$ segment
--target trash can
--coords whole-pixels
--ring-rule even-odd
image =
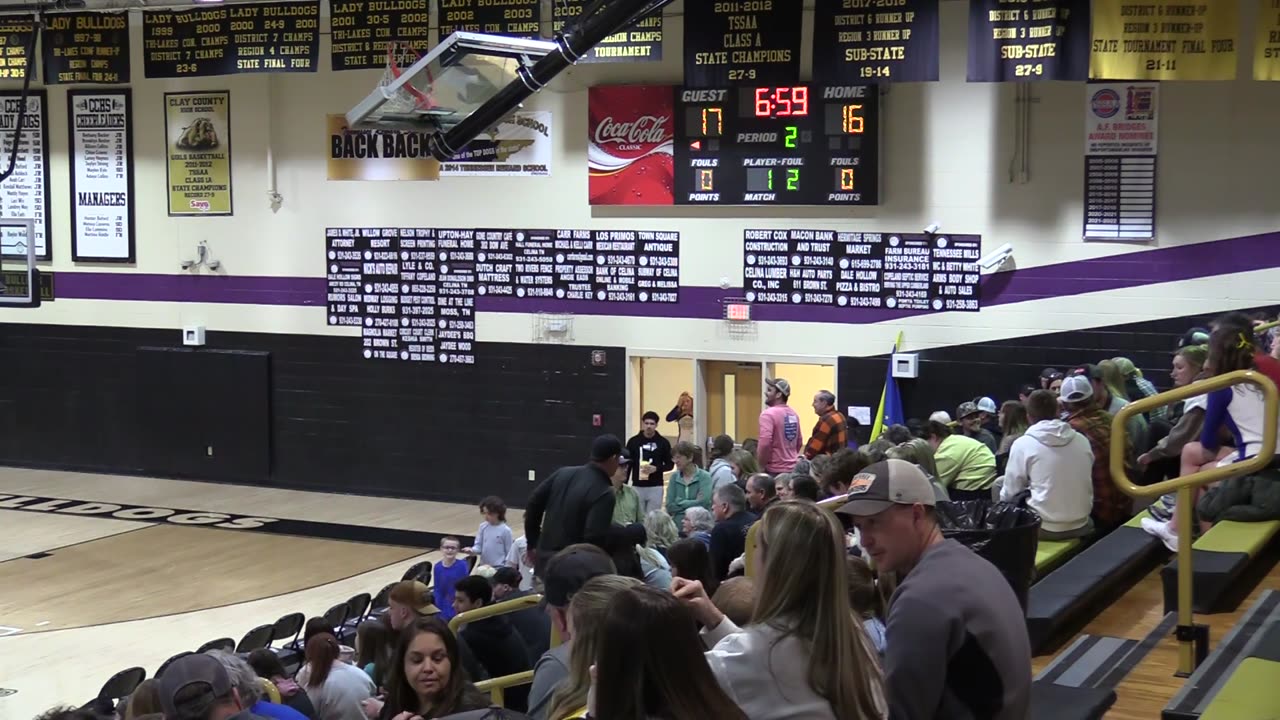
[[[939,502],[935,508],[942,535],[963,544],[995,565],[1007,579],[1025,613],[1029,588],[1034,577],[1035,561],[1041,517],[1031,509],[1013,504],[986,500],[972,500],[960,502]]]

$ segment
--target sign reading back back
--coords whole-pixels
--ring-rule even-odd
[[[1090,77],[1105,80],[1232,80],[1236,76],[1239,21],[1238,0],[1202,0],[1198,3],[1189,3],[1184,0],[1145,0],[1139,3],[1112,0],[1095,4],[1092,23],[1093,31]]]
[[[1090,0],[1039,0],[1019,6],[998,0],[971,0],[969,8],[969,35],[968,82],[1034,81],[1039,80],[1082,81],[1087,79],[1089,62]]]
[[[332,0],[331,5],[330,27],[331,35],[331,69],[335,71],[357,69],[382,68],[387,65],[388,42],[395,42],[405,45],[419,53],[425,53],[429,48],[430,13],[429,0]]]
[[[803,3],[793,0],[691,0],[685,4],[684,40],[685,86],[693,88],[722,88],[729,85],[790,85],[799,82],[802,13]]]
[[[813,77],[815,84],[828,85],[875,82],[905,82],[936,81],[938,77],[939,27],[938,0],[816,0],[815,13]]]
[[[179,11],[144,11],[144,73],[149,78],[189,77],[262,72],[316,72],[319,47],[319,0],[299,2],[251,4],[236,4],[217,8]]]
[[[663,17],[660,10],[641,20],[634,25],[607,37],[585,54],[578,63],[606,62],[635,62],[658,61],[662,60]],[[592,0],[557,0],[553,5],[553,32],[558,33],[579,19],[584,8],[590,4]]]
[[[455,32],[473,32],[523,38],[536,38],[539,33],[539,0],[439,0],[439,36],[442,41]]]
[[[128,17],[126,13],[105,13],[85,12],[49,14],[46,18],[47,25],[42,44],[46,84],[78,83],[118,84],[130,82]]]

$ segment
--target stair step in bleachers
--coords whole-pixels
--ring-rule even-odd
[[[1083,550],[1034,584],[1029,590],[1026,624],[1034,653],[1044,652],[1059,632],[1076,618],[1079,612],[1099,598],[1123,586],[1142,569],[1148,567],[1158,555],[1167,552],[1159,540],[1141,529],[1140,520],[1147,516],[1145,510],[1122,526]]]
[[[1162,720],[1273,720],[1280,717],[1280,662],[1280,592],[1272,590],[1264,593],[1190,677],[1162,712]]]
[[[1280,521],[1258,522],[1221,521],[1217,523],[1193,544],[1193,582],[1194,612],[1206,614],[1233,611],[1237,605],[1232,598],[1247,594],[1247,588],[1239,588],[1236,580],[1242,576],[1256,557],[1280,531]],[[1176,609],[1177,587],[1176,557],[1162,571],[1165,609]]]

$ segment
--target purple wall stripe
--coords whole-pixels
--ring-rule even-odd
[[[983,277],[981,288],[983,306],[1006,304],[1280,267],[1280,232],[1164,248],[1158,248],[1109,257],[1021,269]],[[56,289],[58,298],[308,306],[324,307],[326,300],[325,278],[247,276],[205,276],[86,272],[57,272]],[[679,304],[620,303],[503,297],[477,297],[477,310],[484,312],[542,312],[586,315],[717,319],[722,317],[722,299],[742,296],[742,289],[684,286]],[[921,314],[900,310],[773,305],[758,305],[752,310],[755,320],[836,323],[875,323]]]

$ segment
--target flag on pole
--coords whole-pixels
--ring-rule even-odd
[[[879,437],[887,426],[894,424],[905,424],[905,416],[898,387],[892,372],[892,353],[896,353],[903,340],[903,335],[900,330],[887,364],[885,382],[870,437],[873,441]]]

